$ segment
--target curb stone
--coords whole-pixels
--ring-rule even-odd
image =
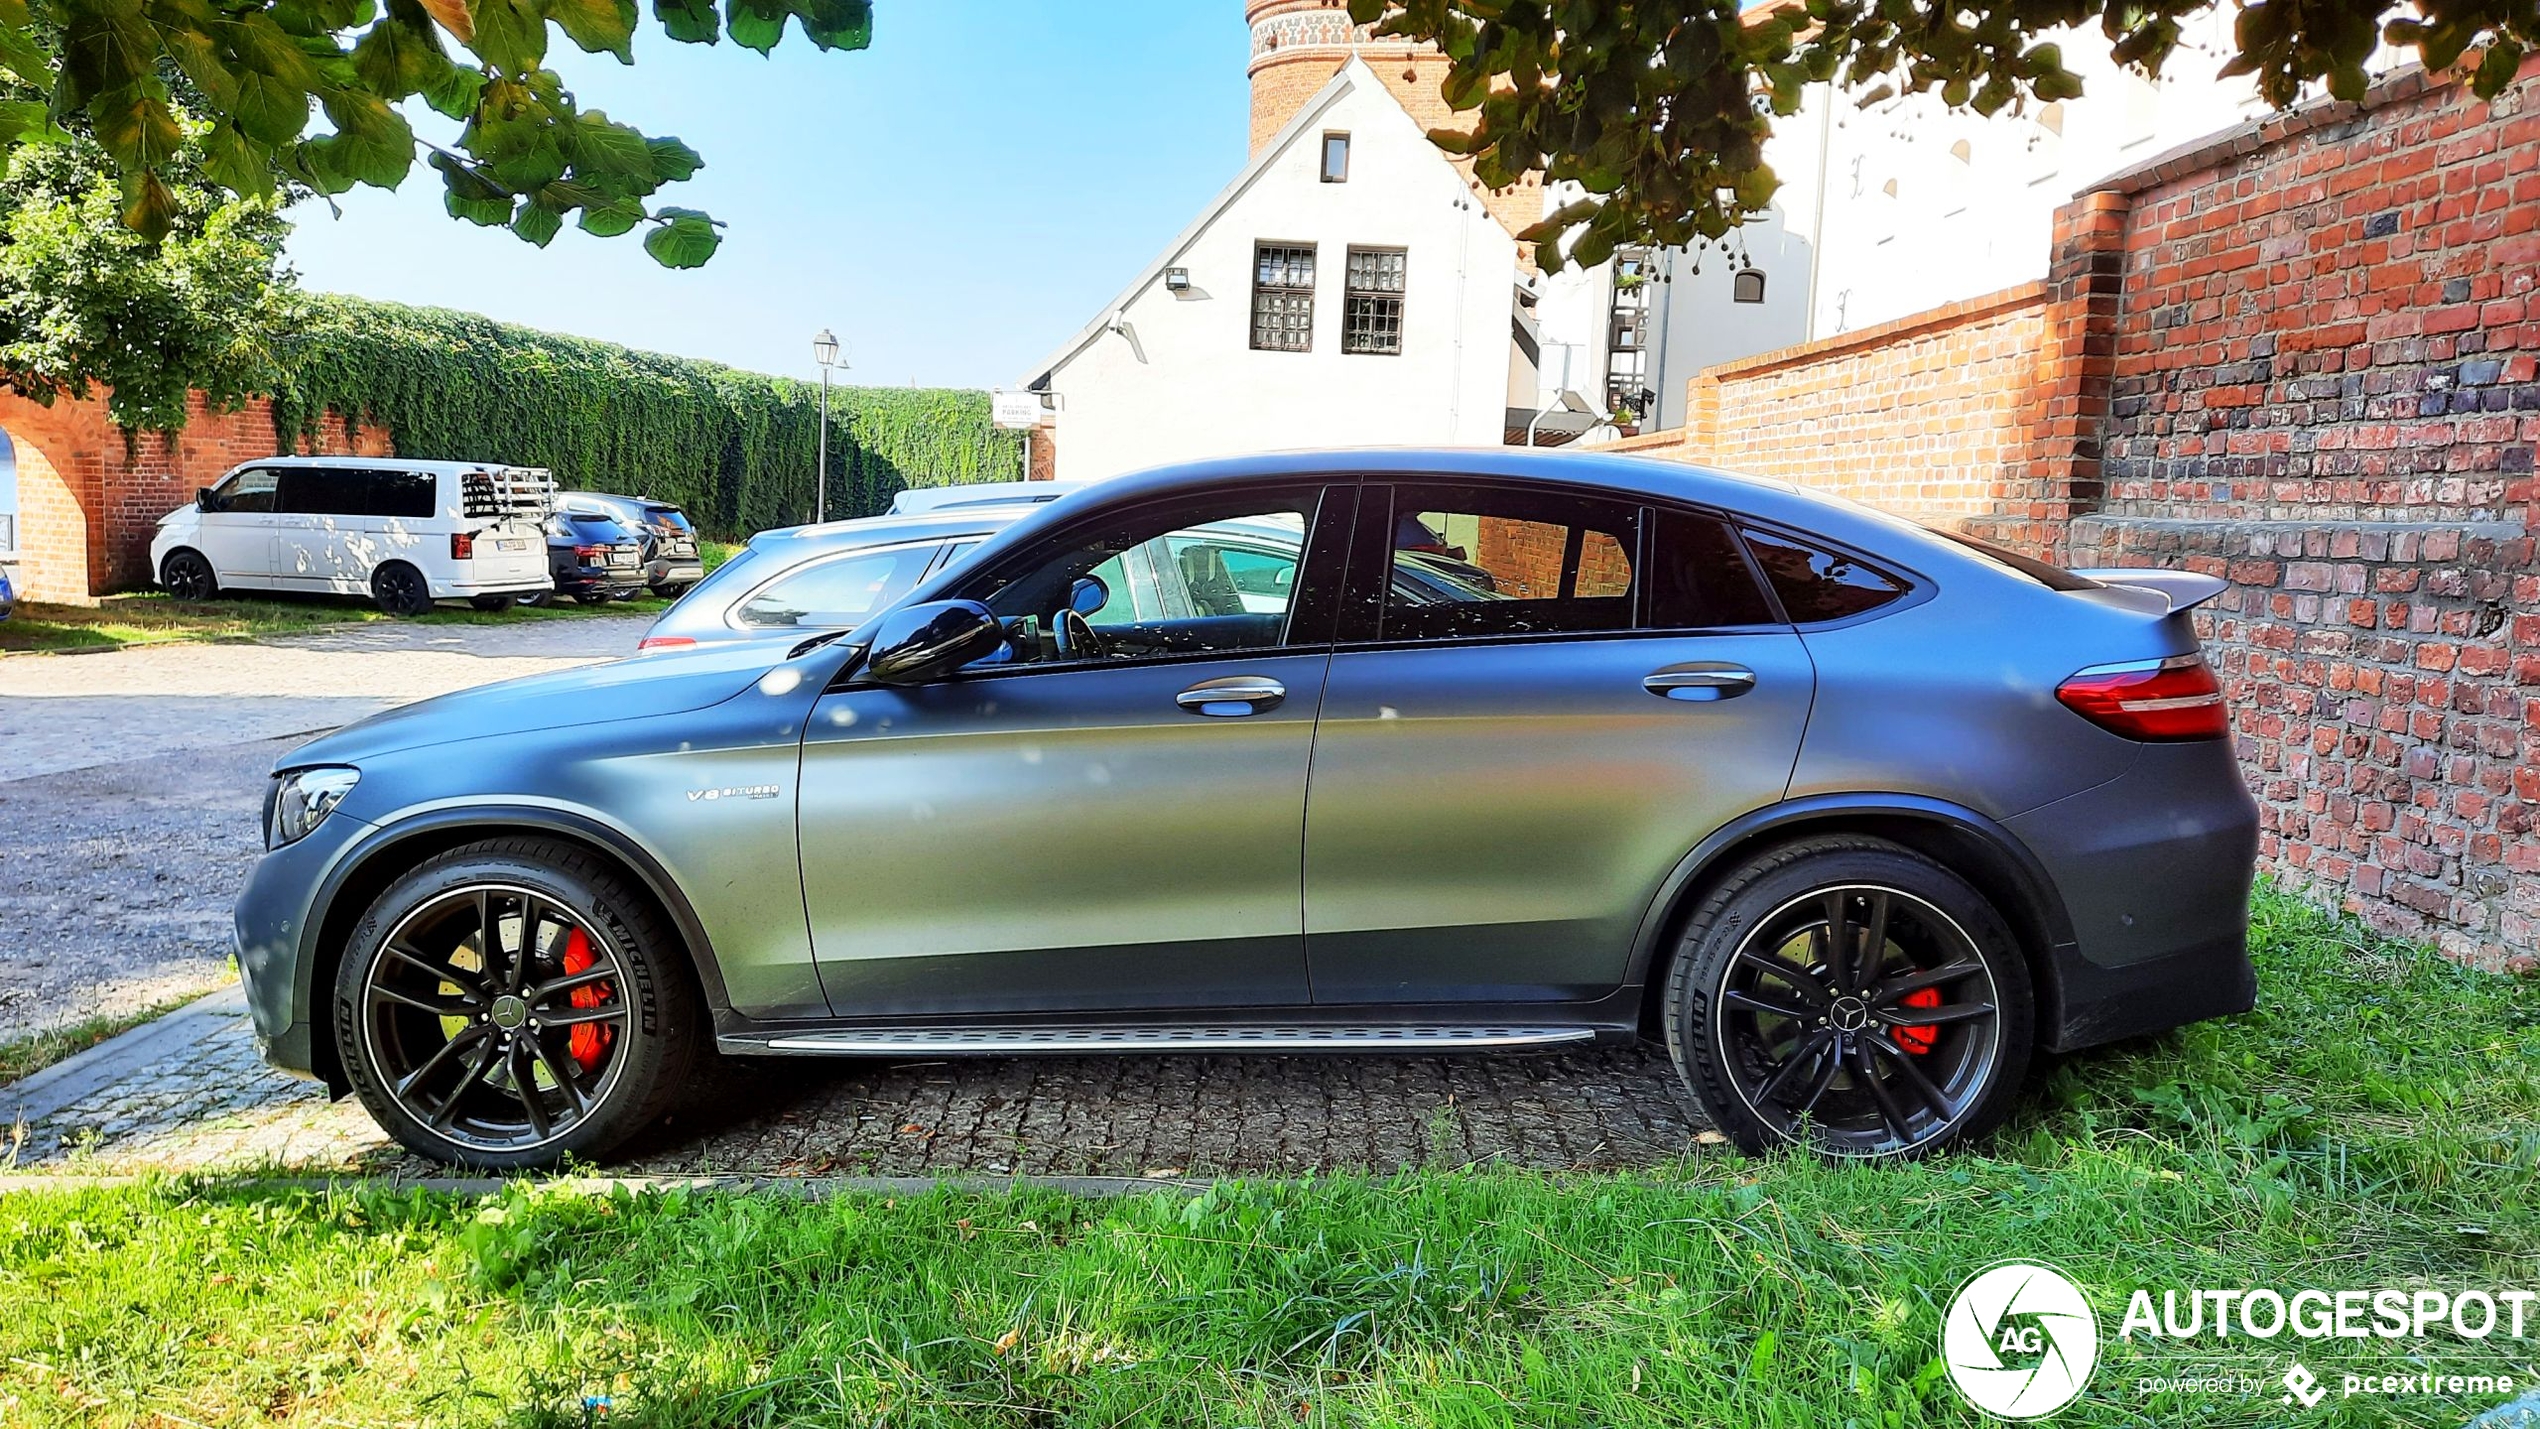
[[[233,982],[160,1017],[133,1028],[0,1089],[0,1116],[33,1123],[114,1083],[134,1065],[172,1048],[190,1044],[216,1032],[223,1023],[248,1013],[242,984]]]

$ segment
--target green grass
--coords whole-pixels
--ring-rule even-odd
[[[302,596],[270,593],[197,602],[179,601],[155,590],[106,597],[94,607],[20,601],[11,619],[0,623],[0,652],[90,650],[187,641],[253,638],[309,632],[339,625],[392,619],[366,600],[347,596]],[[544,608],[522,607],[481,613],[463,604],[443,603],[415,622],[428,625],[473,625],[611,614],[657,615],[671,603],[648,594],[634,600],[587,608],[569,600]],[[701,543],[701,556],[709,573],[740,547],[711,541]]]
[[[526,1183],[485,1202],[368,1187],[299,1191],[212,1180],[8,1195],[0,1210],[0,1421],[31,1424],[581,1424],[584,1395],[611,1397],[610,1425],[1916,1425],[1973,1422],[1934,1360],[1939,1308],[1972,1270],[2009,1255],[2046,1257],[2093,1289],[2109,1337],[2092,1388],[2057,1424],[2260,1423],[2289,1419],[2273,1382],[2296,1351],[2315,1372],[2495,1371],[2540,1380],[2530,1339],[2473,1352],[2447,1340],[2220,1347],[2265,1386],[2255,1397],[2137,1396],[2137,1378],[2205,1367],[2170,1349],[2113,1339],[2130,1287],[2533,1286],[2540,1278],[2540,1027],[2531,984],[2470,972],[2269,892],[2257,904],[2262,1011],[2062,1064],[1983,1154],[1877,1168],[1721,1155],[1624,1177],[1477,1172],[1217,1185],[1196,1199],[938,1191],[917,1198],[587,1194]],[[2449,1398],[2331,1399],[2300,1422],[2457,1424],[2482,1405]]]

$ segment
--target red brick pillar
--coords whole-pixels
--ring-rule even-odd
[[[1990,515],[1971,519],[1968,528],[1989,539],[2054,560],[2065,556],[2072,520],[2097,510],[2105,493],[2101,467],[2103,427],[2110,403],[2130,197],[2120,192],[2092,192],[2057,210],[2042,337],[2021,423],[2028,435],[2026,460],[2011,464]]]

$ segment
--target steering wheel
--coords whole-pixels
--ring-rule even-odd
[[[1073,608],[1061,608],[1052,627],[1060,655],[1070,659],[1103,659],[1110,653],[1107,643],[1097,633],[1083,614]]]

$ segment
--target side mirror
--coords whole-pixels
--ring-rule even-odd
[[[986,606],[970,599],[916,604],[887,614],[877,626],[866,662],[866,673],[875,681],[888,684],[916,684],[930,680],[977,659],[1002,646],[1006,637],[1002,624]]]
[[[210,512],[216,510],[213,487],[200,487],[195,494],[195,504],[199,511]]]
[[[1103,609],[1111,597],[1107,585],[1098,577],[1087,575],[1077,578],[1071,585],[1068,604],[1078,615],[1089,616]]]

